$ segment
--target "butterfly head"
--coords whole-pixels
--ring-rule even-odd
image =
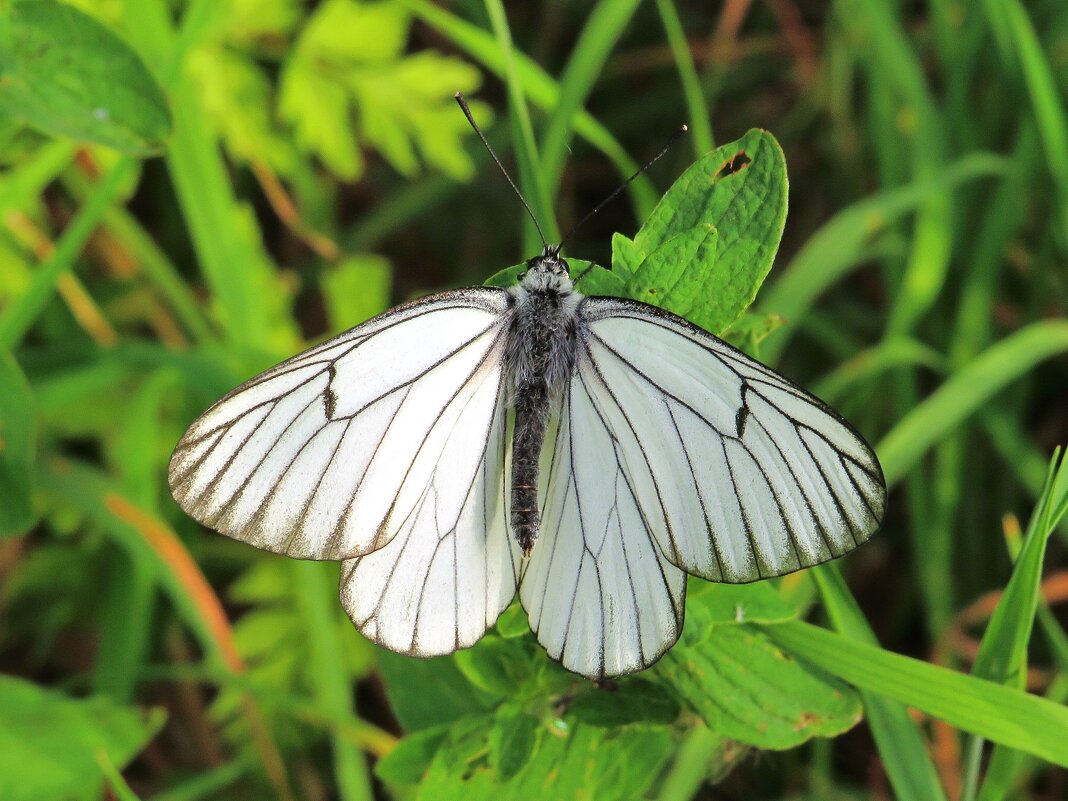
[[[567,260],[559,255],[560,246],[550,246],[546,245],[540,255],[527,261],[527,269],[520,276],[521,283],[526,289],[538,291],[554,290],[563,293],[571,292],[570,268]]]

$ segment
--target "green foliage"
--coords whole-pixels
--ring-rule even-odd
[[[147,744],[163,725],[166,715],[159,709],[147,711],[117,705],[103,697],[73,700],[60,693],[45,691],[26,681],[0,675],[0,794],[11,801],[49,801],[99,798],[107,772],[122,768]]]
[[[171,129],[171,116],[161,88],[132,49],[106,27],[73,8],[52,2],[18,2],[0,14],[0,113],[45,132],[108,145],[128,154],[142,156],[161,151]]]
[[[731,772],[743,795],[872,798],[944,801],[958,773],[964,801],[1042,797],[1068,759],[1068,637],[1043,596],[1043,578],[1063,567],[1068,469],[1045,455],[1064,439],[1068,142],[1067,21],[1057,0],[915,5],[843,0],[795,19],[755,3],[743,21],[720,16],[716,5],[600,0],[592,4],[433,3],[428,0],[79,0],[0,2],[0,654],[0,797],[13,798],[297,799],[695,799]],[[564,671],[538,646],[516,601],[475,647],[421,661],[380,651],[358,636],[337,603],[337,567],[275,558],[204,531],[178,512],[165,488],[167,457],[193,416],[257,370],[426,290],[481,282],[510,287],[541,245],[451,98],[486,86],[471,109],[553,237],[628,178],[680,121],[693,132],[580,230],[567,244],[579,292],[640,299],[681,314],[819,392],[878,445],[892,495],[886,529],[843,563],[741,587],[691,580],[681,640],[649,671],[596,685]],[[948,724],[961,747],[932,746],[915,710]],[[974,616],[981,597],[996,598],[988,623]],[[872,735],[833,739],[859,723]],[[1021,538],[1012,521],[1031,513]]]

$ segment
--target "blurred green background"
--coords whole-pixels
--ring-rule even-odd
[[[1068,475],[1050,456],[1068,437],[1068,10],[1062,0],[788,0],[536,2],[393,0],[81,0],[73,3],[3,0],[0,18],[0,799],[621,799],[1060,799],[1068,792],[1068,643],[1055,606],[1068,597],[1064,520]],[[376,651],[353,630],[336,599],[337,567],[272,557],[202,529],[179,512],[165,488],[166,459],[188,422],[231,387],[274,362],[404,300],[445,287],[475,284],[539,251],[537,236],[451,98],[460,89],[550,230],[567,230],[686,121],[691,133],[568,243],[571,255],[611,265],[613,233],[633,236],[669,184],[700,155],[762,127],[782,143],[791,184],[783,245],[751,312],[747,348],[836,407],[876,444],[893,492],[884,531],[840,564],[737,590],[694,584],[685,635],[671,658],[644,674],[599,687],[559,670],[536,647],[515,607],[480,645],[457,656],[421,662]],[[738,603],[753,613],[738,626]]]

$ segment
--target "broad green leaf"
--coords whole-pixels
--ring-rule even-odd
[[[787,197],[787,176],[784,156],[776,140],[766,131],[752,130],[736,141],[722,146],[702,157],[674,182],[635,237],[632,251],[625,256],[628,267],[640,256],[642,264],[630,275],[630,286],[643,289],[673,290],[670,303],[655,300],[657,296],[639,298],[654,302],[688,317],[685,308],[697,315],[692,321],[715,333],[729,327],[751,303],[770,268],[785,224]],[[719,233],[715,249],[693,229],[711,226]],[[656,252],[681,235],[692,237],[656,257]],[[675,283],[684,279],[687,283],[674,291]],[[613,252],[625,252],[622,241]]]
[[[32,526],[35,520],[31,500],[31,476],[34,458],[35,440],[35,426],[33,397],[28,383],[17,362],[9,352],[0,350],[0,434],[0,537],[23,533]]]
[[[386,310],[389,305],[392,282],[392,267],[384,257],[372,254],[356,254],[325,270],[322,279],[322,288],[332,331],[342,331],[357,325]]]
[[[627,279],[626,289],[629,297],[667,309],[709,330],[719,332],[724,326],[720,298],[727,302],[728,315],[735,306],[730,301],[732,293],[728,286],[723,294],[706,291],[716,264],[718,233],[712,225],[702,224],[674,236],[658,247],[644,259],[639,269]]]
[[[457,723],[433,759],[414,797],[420,801],[499,801],[503,798],[531,800],[550,798],[554,801],[583,801],[591,798],[591,788],[597,788],[596,801],[629,801],[642,797],[656,779],[673,746],[673,737],[662,727],[629,726],[611,730],[575,723],[567,723],[553,731],[543,724],[537,729],[529,760],[510,778],[503,778],[494,765],[492,742],[500,736],[494,730],[499,723],[495,717],[476,717]]]
[[[1068,766],[1068,708],[1021,691],[884,650],[875,646],[852,640],[800,620],[766,627],[766,634],[792,652],[849,683],[901,702],[943,720],[955,727],[1007,746],[1033,754],[1061,766]]]
[[[160,152],[172,128],[171,115],[161,88],[135,52],[106,26],[80,11],[62,3],[30,1],[13,4],[7,13],[0,14],[0,110],[48,133],[110,146],[130,155],[142,156]]]
[[[165,714],[159,709],[148,711],[116,705],[104,697],[76,700],[17,678],[0,675],[0,797],[8,801],[50,801],[100,798],[104,780],[102,761],[119,770],[142,750],[164,723]]]
[[[514,601],[500,616],[495,626],[498,634],[502,637],[508,639],[513,639],[531,633],[526,612],[518,601]]]
[[[601,727],[612,727],[635,723],[670,724],[678,718],[680,707],[678,701],[665,686],[641,677],[624,677],[604,687],[593,685],[574,698],[568,707],[568,716],[580,722]]]
[[[696,626],[699,637],[701,627],[722,624],[774,623],[797,619],[798,611],[792,604],[784,600],[770,582],[755,582],[747,584],[719,584],[694,578],[689,581],[687,599],[687,615],[698,615],[699,621]]]
[[[595,264],[580,259],[568,258],[572,279],[578,279],[575,285],[576,290],[585,295],[597,296],[628,297],[623,279],[614,272]],[[485,285],[507,288],[518,283],[520,274],[527,269],[526,263],[510,267],[496,273],[485,281]]]
[[[711,627],[696,644],[681,644],[667,653],[654,669],[656,675],[666,680],[687,706],[700,716],[713,731],[734,740],[767,749],[788,749],[816,736],[827,737],[839,734],[854,726],[861,718],[861,705],[853,690],[821,669],[799,660],[771,640],[761,629],[746,625],[720,625]]]

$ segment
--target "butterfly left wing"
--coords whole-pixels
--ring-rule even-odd
[[[685,571],[715,581],[738,583],[776,576],[838,557],[870,538],[881,523],[887,498],[878,459],[863,438],[833,410],[767,367],[676,315],[640,302],[608,298],[586,298],[579,309],[584,325],[577,366],[598,414],[613,437],[615,452],[650,531],[669,561]]]
[[[610,423],[597,408],[592,374],[579,369],[566,389],[543,450],[539,495],[542,500],[540,533],[520,578],[520,596],[534,633],[549,655],[570,670],[595,680],[636,671],[649,666],[673,644],[682,630],[686,574],[666,559],[640,506],[636,488],[625,470],[625,452]]]

